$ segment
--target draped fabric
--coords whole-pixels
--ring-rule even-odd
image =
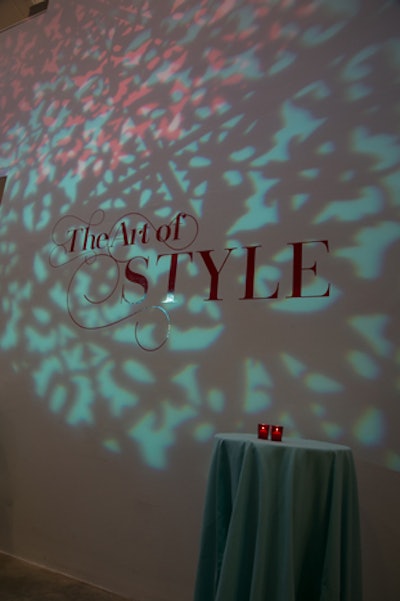
[[[289,439],[282,442],[259,440],[254,434],[217,434],[207,488],[194,601],[362,601],[360,527],[356,473],[351,449],[345,446],[308,440]]]

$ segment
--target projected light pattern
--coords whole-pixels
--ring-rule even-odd
[[[1,360],[31,374],[35,395],[69,426],[97,428],[102,444],[112,452],[129,452],[135,444],[148,466],[164,468],[182,432],[201,444],[216,431],[254,423],[258,414],[271,415],[295,435],[312,432],[369,449],[391,468],[399,470],[400,454],[392,416],[399,390],[398,313],[391,300],[399,246],[400,150],[398,110],[400,40],[396,26],[399,9],[395,2],[307,2],[263,0],[193,0],[121,2],[54,2],[36,30],[25,26],[0,36],[1,110],[0,170],[9,176],[0,217]],[[135,241],[126,255],[113,260],[109,249],[64,262],[57,253],[68,242],[59,226],[67,221],[91,225],[99,236],[132,212],[144,215],[155,231],[181,214],[193,216],[199,230],[178,260],[174,291],[168,287],[169,263],[157,257],[168,250],[162,241]],[[303,298],[290,298],[295,241],[330,241],[306,247],[304,265],[318,264],[318,274],[304,271]],[[253,294],[265,300],[243,300],[246,283],[246,248],[258,245]],[[210,300],[210,257],[219,274],[217,300]],[[140,255],[134,269],[147,280],[126,280],[127,264]],[[135,329],[137,310],[142,314]]]

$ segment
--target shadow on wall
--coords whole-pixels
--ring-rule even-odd
[[[0,480],[1,484],[0,489],[0,550],[7,550],[8,553],[12,552],[12,523],[13,501],[12,486],[10,468],[5,451],[7,444],[5,444],[5,437],[10,435],[6,417],[3,412],[0,415]]]
[[[1,204],[6,182],[6,175],[0,173],[0,206]]]
[[[400,562],[400,548],[398,543],[400,536],[400,521],[394,518],[398,513],[398,503],[400,496],[400,474],[394,471],[386,469],[368,462],[360,461],[357,466],[359,493],[360,498],[361,526],[363,554],[363,566],[374,566],[373,570],[364,570],[364,601],[374,601],[379,598],[395,601],[391,594],[400,589],[400,573],[398,569]]]

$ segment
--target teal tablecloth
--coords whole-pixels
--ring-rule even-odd
[[[355,468],[351,449],[345,446],[308,440],[288,439],[280,443],[261,440],[250,434],[217,434],[209,475],[204,512],[200,551],[194,599],[198,601],[361,601],[361,560],[358,498]]]

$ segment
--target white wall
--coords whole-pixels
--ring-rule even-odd
[[[366,601],[395,601],[399,585],[398,519],[400,456],[398,436],[398,337],[399,166],[398,87],[400,46],[398,4],[369,1],[363,3],[181,0],[160,2],[52,2],[45,14],[0,34],[0,173],[8,173],[0,214],[0,549],[142,601],[185,601],[192,596],[205,486],[215,431],[254,431],[258,420],[283,423],[286,434],[345,443],[354,449],[359,481]],[[122,225],[138,231],[135,240],[124,241]],[[294,265],[294,249],[303,251],[302,264]],[[180,251],[175,271],[170,256]]]

